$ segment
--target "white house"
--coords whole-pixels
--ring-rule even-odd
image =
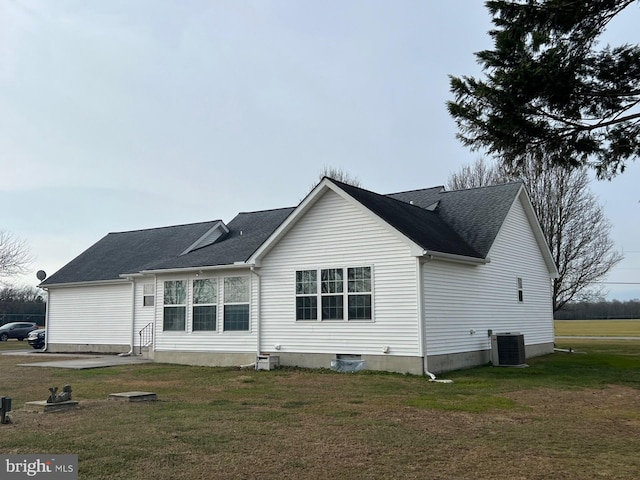
[[[489,362],[490,332],[515,331],[524,334],[527,357],[553,352],[554,336],[550,281],[558,274],[523,184],[519,183],[448,192],[442,187],[383,195],[324,178],[296,208],[240,213],[228,225],[219,220],[194,224],[109,234],[40,284],[48,290],[47,343],[48,351],[137,352],[141,345],[155,361],[216,366],[250,364],[261,354],[279,355],[281,366],[326,367],[339,356],[364,359],[366,368],[419,374],[445,371]]]

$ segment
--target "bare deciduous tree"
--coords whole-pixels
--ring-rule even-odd
[[[570,169],[560,166],[540,170],[535,162],[525,165],[519,177],[509,176],[501,166],[487,165],[479,159],[472,167],[464,167],[457,173],[451,175],[448,184],[449,189],[470,188],[522,180],[528,188],[531,201],[560,274],[553,282],[553,312],[560,309],[568,302],[592,299],[600,295],[602,289],[597,287],[597,282],[605,276],[623,257],[614,247],[610,234],[611,226],[595,196],[590,189],[587,168]]]
[[[25,241],[17,238],[7,231],[0,230],[0,285],[9,278],[26,273],[27,268],[32,260],[30,255],[28,246]]]
[[[358,177],[352,176],[347,172],[343,169],[331,166],[325,165],[319,173],[317,178],[317,182],[310,186],[307,193],[311,192],[316,186],[324,177],[328,177],[337,181],[357,187],[361,187],[361,183]]]
[[[485,163],[482,159],[478,159],[474,164],[464,166],[457,172],[450,174],[447,186],[448,190],[459,190],[484,186],[505,183],[511,179],[503,170],[500,165],[492,166]]]

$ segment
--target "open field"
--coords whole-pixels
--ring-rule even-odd
[[[558,336],[600,336],[623,337],[633,336],[634,337],[640,337],[640,320],[555,320],[555,334]]]
[[[386,478],[409,479],[531,479],[638,478],[640,462],[640,342],[601,342],[577,340],[557,346],[589,352],[585,354],[556,354],[529,360],[530,368],[479,368],[447,374],[454,384],[431,383],[421,377],[379,373],[337,374],[332,372],[290,369],[263,372],[157,364],[132,365],[80,371],[16,366],[20,363],[46,360],[41,356],[0,355],[0,395],[13,397],[12,425],[0,425],[0,453],[78,453],[81,479],[131,479],[154,478],[191,479],[369,479]],[[34,414],[24,409],[24,401],[47,399],[48,387],[71,384],[81,408],[70,413]],[[106,400],[109,393],[137,390],[156,392],[160,400],[152,403],[120,403]]]

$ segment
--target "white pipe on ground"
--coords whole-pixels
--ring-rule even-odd
[[[428,371],[424,372],[430,377],[430,382],[444,383],[450,384],[448,383],[453,383],[453,381],[449,379],[437,379],[435,374],[432,373]]]

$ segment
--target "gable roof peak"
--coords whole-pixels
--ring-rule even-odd
[[[337,181],[329,177],[325,177],[327,178],[335,183],[344,190],[348,193],[350,189],[354,189],[360,192],[361,194],[366,195],[377,197],[385,201],[398,202],[406,206],[413,207],[422,210],[426,209],[420,205],[412,200],[406,201],[401,200],[390,195],[386,195],[382,194],[349,184]],[[438,189],[442,187],[434,187],[434,189]],[[429,188],[423,190],[433,190]],[[417,192],[422,190],[414,190]],[[431,208],[430,211],[434,211]]]
[[[472,258],[483,258],[479,253],[447,224],[435,210],[438,205],[437,198],[429,203],[426,208],[419,200],[412,202],[410,198],[397,198],[393,196],[380,194],[336,181],[337,186],[359,203],[396,230],[426,251],[435,251]],[[432,190],[427,188],[428,197],[439,192],[441,187],[436,187]],[[411,197],[411,193],[405,196]]]

